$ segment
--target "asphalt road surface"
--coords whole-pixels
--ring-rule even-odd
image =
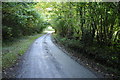
[[[22,67],[19,71],[19,75],[18,73],[17,78],[97,78],[92,72],[83,66],[77,63],[77,62],[70,58],[70,56],[69,56],[57,47],[51,40],[51,34],[48,33],[37,39],[35,41],[31,46],[30,48],[25,55],[25,60],[23,62]]]

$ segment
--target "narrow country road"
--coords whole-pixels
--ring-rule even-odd
[[[97,78],[93,73],[72,59],[56,46],[51,40],[51,34],[48,33],[37,39],[35,41],[31,46],[30,48],[25,55],[25,60],[23,62],[22,67],[19,71],[19,75],[18,73],[17,78]]]

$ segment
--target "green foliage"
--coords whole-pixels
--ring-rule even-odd
[[[115,74],[113,75],[119,75],[120,71],[119,72],[119,67],[120,63],[119,62],[119,50],[117,50],[113,47],[105,47],[107,46],[100,47],[95,45],[87,46],[80,41],[72,39],[69,39],[65,37],[62,37],[58,35],[57,35],[53,37],[55,38],[55,39],[63,45],[64,45],[64,47],[71,51],[72,51],[78,55],[86,56],[88,58],[93,60],[97,63],[98,63],[106,69],[106,70],[111,72]]]
[[[45,27],[49,24],[43,19],[41,12],[40,14],[34,7],[36,3],[31,3],[23,2],[25,3],[17,2],[3,2],[2,5],[2,19],[3,31],[2,29],[3,33],[3,41],[8,40],[22,36],[29,35],[36,33],[38,33],[42,32],[44,28],[47,28]]]
[[[71,49],[78,52],[79,53],[83,53],[83,55],[87,55],[88,57],[93,59],[102,64],[102,65],[109,66],[110,68],[119,70],[120,64],[119,62],[120,60],[120,15],[119,11],[120,13],[119,7],[120,9],[120,3],[116,2],[115,3],[111,2],[107,3],[91,2],[86,3],[76,2],[68,2],[64,3],[60,3],[56,4],[59,6],[54,6],[53,5],[54,9],[51,13],[53,13],[51,16],[51,23],[55,30],[56,30],[56,34],[60,37],[59,40],[62,44]],[[54,14],[54,18],[53,16]],[[104,64],[105,63],[107,64]]]
[[[55,17],[51,17],[53,20],[50,22],[53,23],[53,26],[56,30],[57,34],[58,34],[65,37],[75,39],[81,39],[84,43],[85,44],[90,45],[95,41],[101,46],[106,45],[104,46],[114,45],[111,43],[116,42],[114,43],[119,43],[119,35],[120,31],[119,24],[119,15],[120,17],[118,10],[119,3],[86,3],[76,2],[78,3],[72,2],[69,2],[65,3],[60,3],[56,4],[60,6],[56,7],[58,6],[52,7],[56,8],[51,12],[53,12]],[[52,14],[51,16],[53,16]]]
[[[76,51],[79,52],[83,53],[83,55],[87,55],[92,58],[99,62],[104,65],[109,66],[112,68],[118,69],[119,65],[120,57],[120,9],[120,3],[118,2],[108,2],[110,3],[104,2],[105,3],[99,2],[91,2],[83,3],[79,2],[53,3],[55,2],[49,3],[38,3],[40,4],[32,3],[19,3],[16,2],[12,3],[3,3],[2,13],[3,13],[2,19],[3,29],[3,41],[6,40],[15,38],[20,36],[29,35],[36,33],[40,33],[47,25],[51,25],[55,30],[55,32],[57,35],[60,41],[61,42],[67,47]],[[44,21],[43,13],[46,19],[48,19],[49,20]],[[46,9],[49,8],[48,10]],[[107,63],[105,64],[102,63]]]

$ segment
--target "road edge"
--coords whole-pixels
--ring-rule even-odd
[[[58,40],[54,38],[52,34],[51,34],[50,38],[51,36],[51,41],[61,50],[65,53],[71,58],[78,63],[83,66],[90,71],[98,78],[105,78],[104,75],[105,74],[99,73],[92,68],[89,68],[85,63],[81,61],[76,57],[70,53],[70,52],[65,49],[63,45],[61,46],[59,41],[56,41]]]

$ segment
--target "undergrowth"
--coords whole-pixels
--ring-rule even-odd
[[[62,37],[58,35],[54,34],[53,36],[56,40],[60,42],[60,44],[61,44],[68,49],[69,49],[80,55],[86,56],[87,58],[92,60],[96,62],[98,64],[99,62],[99,65],[103,67],[106,71],[110,72],[117,76],[120,76],[119,73],[120,75],[120,65],[119,61],[120,53],[119,55],[120,50],[119,48],[115,48],[111,46],[99,46],[94,44],[92,45],[86,45],[82,43],[82,41],[71,39],[65,38],[67,37]]]

